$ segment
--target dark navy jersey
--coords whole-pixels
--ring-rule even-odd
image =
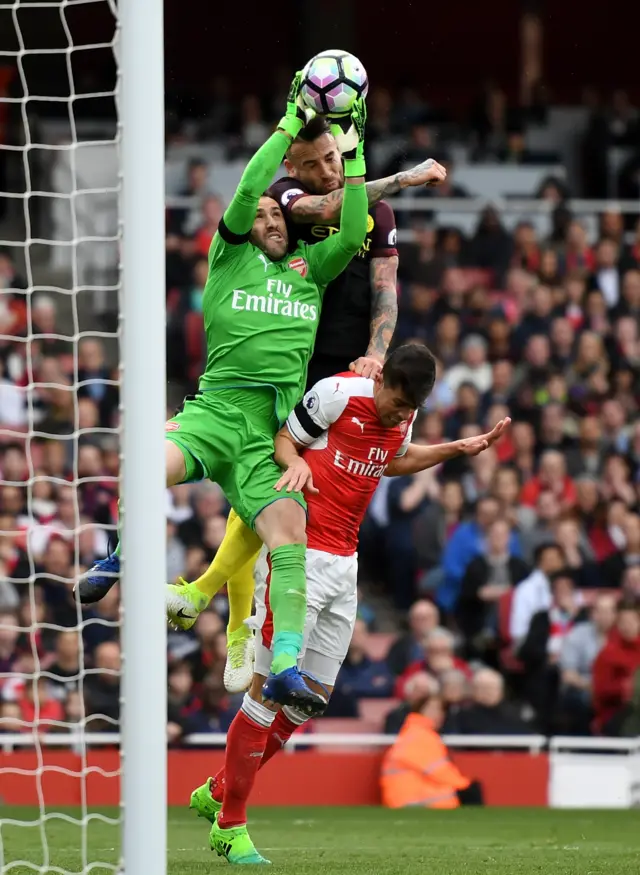
[[[330,283],[325,292],[313,356],[309,366],[308,386],[326,377],[347,370],[351,361],[365,354],[369,344],[372,301],[372,288],[370,280],[371,258],[397,256],[395,215],[389,205],[381,201],[370,206],[366,238],[360,250],[340,276]],[[311,244],[337,232],[340,223],[296,223],[292,221],[291,210],[296,201],[312,193],[298,180],[287,176],[273,184],[269,190],[281,207],[289,228],[290,235]]]

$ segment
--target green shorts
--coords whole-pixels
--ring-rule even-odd
[[[306,503],[301,493],[276,493],[273,487],[283,472],[274,461],[274,437],[278,429],[274,408],[274,399],[271,390],[258,388],[208,390],[185,402],[184,409],[167,423],[165,436],[183,451],[187,473],[184,482],[192,482],[206,478],[219,484],[231,505],[247,525],[253,528],[256,518],[264,508],[279,498],[294,498],[306,511]]]

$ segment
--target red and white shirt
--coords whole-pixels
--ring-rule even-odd
[[[410,442],[414,414],[410,421],[391,428],[382,426],[375,405],[373,380],[346,373],[321,380],[309,390],[287,419],[287,427],[295,441],[307,447],[302,454],[311,469],[318,495],[305,495],[309,510],[307,537],[309,548],[338,555],[350,556],[357,551],[358,531],[369,503],[388,464],[406,453]]]

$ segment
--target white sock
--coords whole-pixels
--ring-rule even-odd
[[[271,711],[262,704],[253,700],[247,691],[244,696],[241,709],[249,718],[259,725],[267,728],[271,726],[276,716],[276,712]]]

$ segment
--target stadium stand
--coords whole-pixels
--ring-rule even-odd
[[[370,98],[371,178],[432,153],[448,163],[449,178],[444,191],[394,200],[400,231],[399,319],[395,342],[412,339],[428,344],[440,361],[439,380],[414,433],[418,440],[434,442],[479,433],[508,412],[514,429],[495,449],[471,461],[457,460],[412,479],[383,480],[363,530],[361,543],[363,654],[381,696],[365,695],[342,717],[345,695],[318,726],[324,732],[380,732],[392,715],[410,706],[411,687],[397,679],[423,670],[437,676],[449,691],[450,722],[456,733],[589,732],[619,735],[639,716],[640,613],[640,223],[632,173],[640,157],[640,129],[635,109],[623,137],[614,111],[545,106],[540,117],[523,117],[516,131],[504,124],[507,108],[496,93],[487,93],[469,128],[429,121],[425,106],[406,108],[400,95],[390,103],[374,92]],[[42,437],[26,444],[26,343],[6,340],[25,333],[26,287],[20,262],[8,248],[0,257],[0,672],[28,671],[35,651],[58,680],[41,682],[36,690],[0,680],[0,716],[27,718],[39,696],[41,718],[74,720],[78,707],[71,640],[37,623],[75,624],[69,583],[107,548],[104,527],[115,524],[115,485],[100,479],[118,472],[118,447],[109,433],[64,440],[77,428],[69,402],[74,363],[65,303],[43,293],[33,296],[34,322],[51,338],[32,343],[37,387],[31,400]],[[182,128],[170,124],[167,154],[167,286],[170,407],[195,385],[203,357],[201,302],[205,248],[242,168],[255,123],[240,117],[187,142]],[[177,745],[190,731],[224,731],[239,704],[223,692],[225,597],[219,596],[191,635],[169,636],[170,740]],[[213,557],[223,535],[226,506],[218,488],[205,484],[179,487],[167,493],[168,577],[195,577]],[[115,631],[116,591],[92,611],[84,636],[85,657],[98,671],[84,691],[88,709],[117,719],[119,650]],[[80,343],[78,377],[87,383],[80,396],[80,427],[114,428],[119,414],[115,352],[98,338]],[[576,156],[590,145],[595,122],[607,124],[605,196],[622,200],[592,201],[593,183]],[[108,185],[114,155],[91,161],[79,148],[76,160],[86,188]],[[114,269],[113,254],[85,248],[78,275],[107,281]],[[79,213],[78,235],[115,222],[115,192],[106,195],[99,214]],[[593,636],[581,673],[568,659],[567,644],[583,625]],[[30,606],[22,595],[30,573],[26,544],[36,557],[37,602]],[[98,295],[90,308],[96,329],[111,317],[108,301]],[[82,525],[79,567],[71,564],[76,500]],[[60,240],[68,236],[68,215],[53,211],[49,217]],[[435,621],[413,622],[412,605],[434,605]],[[65,192],[69,174],[55,156],[49,172]],[[26,499],[27,449],[36,476],[29,513]],[[84,484],[76,491],[68,486],[75,454]],[[56,121],[42,119],[43,137],[55,140]],[[62,277],[70,265],[57,261],[42,268]],[[481,621],[470,629],[464,607],[470,604]],[[435,646],[443,627],[449,630],[450,649]],[[418,498],[407,512],[401,498],[408,489]],[[267,108],[258,121],[267,131],[273,118]],[[619,680],[610,683],[607,664]],[[502,117],[490,111],[497,100]]]

